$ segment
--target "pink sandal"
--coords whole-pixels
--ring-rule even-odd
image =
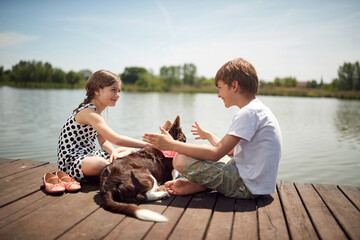
[[[61,193],[65,191],[65,187],[61,180],[56,176],[50,172],[49,172],[45,174],[43,178],[43,181],[45,188],[46,191],[51,194],[56,194]]]
[[[56,174],[56,175],[64,185],[65,189],[70,192],[80,191],[81,187],[80,183],[71,178],[69,175],[61,171],[57,171]]]

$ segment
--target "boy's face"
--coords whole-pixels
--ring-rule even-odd
[[[219,88],[218,97],[222,99],[226,108],[233,106],[232,99],[232,94],[231,87],[223,82],[222,80],[219,80],[217,84],[218,90]]]

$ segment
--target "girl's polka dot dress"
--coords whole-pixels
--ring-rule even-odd
[[[62,129],[61,133],[59,137],[58,146],[58,166],[59,170],[67,173],[71,177],[78,181],[86,181],[83,173],[81,169],[81,164],[84,158],[90,156],[98,156],[107,159],[109,158],[109,154],[102,150],[95,151],[96,142],[98,134],[96,130],[90,125],[82,125],[75,121],[75,117],[78,112],[86,108],[94,108],[97,112],[96,106],[92,104],[85,104],[85,105],[76,110],[67,120],[65,124]]]

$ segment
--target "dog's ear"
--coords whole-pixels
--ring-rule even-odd
[[[166,121],[165,125],[162,127],[167,131],[169,131],[170,127],[171,129],[172,123],[170,121]]]
[[[177,116],[168,132],[174,139],[179,141],[186,142],[186,138],[182,131],[181,127],[180,126],[180,118],[181,117]]]
[[[172,125],[178,128],[180,128],[180,118],[178,114],[174,121]]]
[[[101,175],[103,177],[108,177],[111,173],[111,171],[109,165],[107,166],[103,169],[103,171]]]

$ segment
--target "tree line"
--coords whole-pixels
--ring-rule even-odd
[[[195,65],[191,63],[186,63],[182,65],[161,66],[159,76],[142,67],[126,67],[120,75],[125,89],[137,91],[169,91],[174,88],[184,86],[197,87],[195,88],[214,86],[214,78],[199,77],[197,74],[197,69]],[[58,68],[53,68],[51,64],[47,62],[43,63],[38,61],[23,61],[23,60],[11,67],[11,70],[4,70],[3,66],[0,66],[0,85],[10,85],[24,87],[40,87],[81,88],[86,80],[92,72],[86,69],[78,72],[72,71],[66,72]],[[345,62],[338,70],[338,76],[329,84],[324,84],[322,78],[319,83],[315,80],[310,80],[306,82],[305,88],[325,88],[332,91],[340,90],[345,91],[360,91],[360,67],[358,61],[354,63]],[[264,87],[268,86],[273,87],[284,87],[289,88],[298,87],[300,82],[294,77],[288,77],[282,78],[276,77],[272,82],[260,81],[260,86]]]
[[[88,77],[92,72],[88,70],[84,70],[79,72],[72,71],[66,72],[58,68],[53,68],[49,62],[44,63],[35,61],[21,61],[13,66],[11,70],[4,70],[3,66],[0,66],[0,84],[5,85],[11,85],[23,87],[66,87],[73,88],[81,82],[83,83]]]
[[[358,60],[354,63],[346,62],[338,68],[338,74],[337,78],[333,79],[330,84],[324,84],[322,77],[319,83],[315,80],[310,80],[305,82],[305,85],[302,85],[302,87],[312,89],[326,89],[332,91],[360,91],[360,66]],[[266,86],[285,87],[289,88],[294,87],[300,87],[300,82],[294,77],[288,77],[282,78],[276,77],[273,82],[269,82],[261,81],[261,86]]]
[[[156,75],[144,68],[140,67],[126,67],[123,72],[120,76],[124,85],[131,85],[136,87],[140,91],[167,91],[171,90],[171,88],[180,86],[185,85],[196,87],[207,86],[212,86],[214,82],[213,78],[208,79],[205,77],[197,77],[197,69],[195,65],[191,63],[186,63],[183,65],[179,65],[163,66],[160,68],[159,75]]]
[[[9,85],[23,87],[60,87],[69,88],[82,87],[87,78],[93,73],[89,70],[82,70],[78,72],[72,71],[66,72],[58,68],[53,68],[51,64],[47,62],[44,63],[40,61],[24,61],[22,60],[16,64],[9,70],[4,70],[4,66],[0,66],[0,85]],[[124,73],[119,74],[125,87],[139,91],[168,91],[173,87],[184,85],[197,86],[209,86],[213,84],[213,79],[208,79],[204,77],[198,77],[196,73],[196,66],[191,63],[185,63],[184,65],[172,66],[164,66],[160,68],[160,75],[156,75],[144,68],[140,67],[126,67],[123,72]]]

